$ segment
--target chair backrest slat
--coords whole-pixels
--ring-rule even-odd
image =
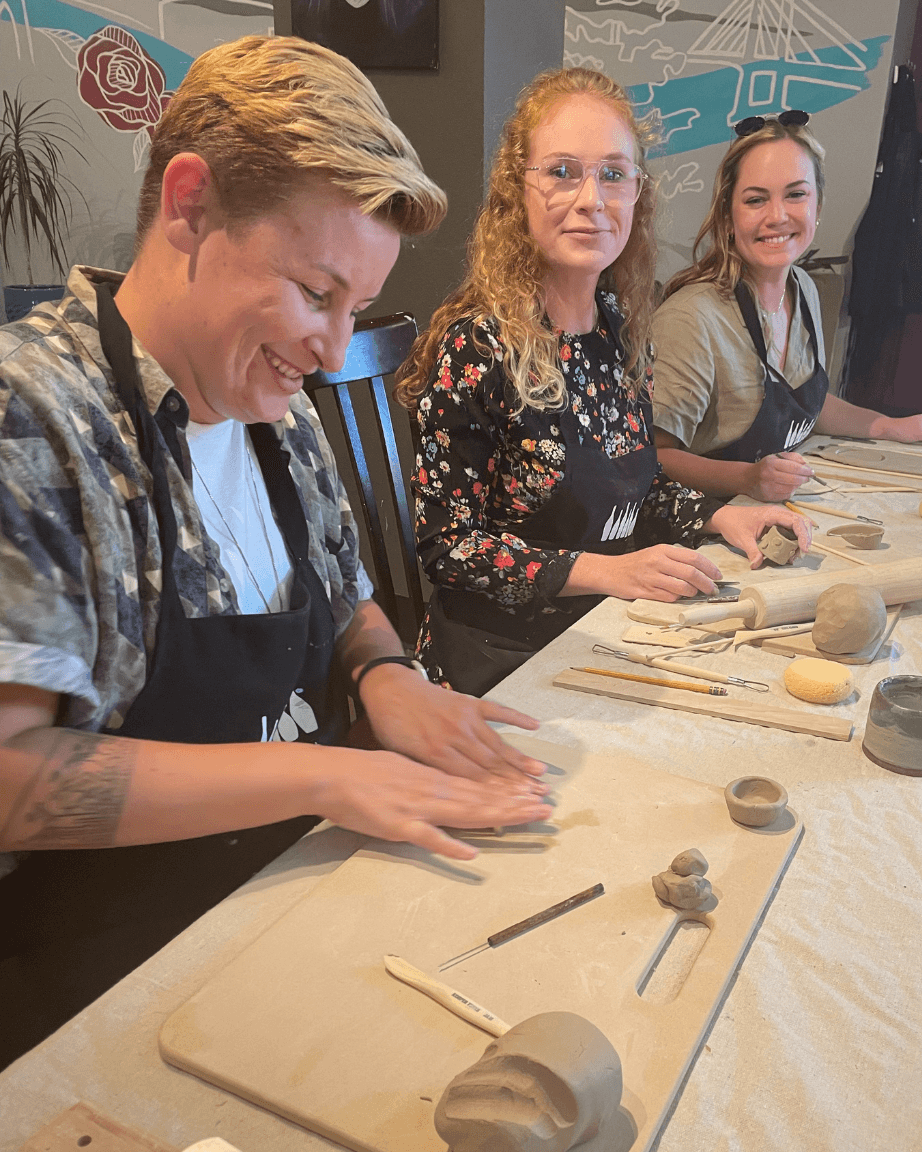
[[[408,313],[358,322],[348,348],[343,369],[337,373],[317,372],[304,379],[304,390],[309,394],[331,387],[348,444],[353,467],[359,487],[363,517],[375,568],[377,595],[382,607],[396,627],[399,623],[398,601],[390,565],[375,486],[349,385],[362,383],[366,386],[374,412],[378,438],[386,469],[390,492],[399,525],[400,555],[415,625],[422,620],[424,604],[416,554],[412,511],[399,454],[384,378],[394,373],[406,358],[417,333],[416,321]]]

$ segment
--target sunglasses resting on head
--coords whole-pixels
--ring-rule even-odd
[[[769,120],[775,120],[783,126],[802,126],[807,124],[810,118],[809,114],[802,110],[784,110],[776,116],[763,117],[759,116],[750,116],[740,121],[734,125],[734,130],[737,136],[745,137],[761,130]]]

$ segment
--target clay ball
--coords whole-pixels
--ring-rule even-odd
[[[822,592],[817,601],[815,623],[811,633],[814,644],[822,651],[834,654],[848,654],[858,652],[882,636],[886,626],[886,605],[877,589],[847,584],[836,584]]]
[[[708,862],[700,851],[696,849],[689,849],[676,856],[670,866],[670,871],[680,876],[688,876],[693,875],[704,876],[708,869]]]

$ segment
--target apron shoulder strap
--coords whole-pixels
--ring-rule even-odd
[[[757,353],[764,364],[768,365],[768,357],[762,328],[759,322],[753,298],[746,284],[741,280],[737,283],[734,293],[744,321]]]

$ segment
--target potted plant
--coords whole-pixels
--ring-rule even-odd
[[[0,130],[0,251],[8,269],[12,236],[18,233],[24,246],[28,285],[5,285],[4,298],[8,320],[18,319],[40,301],[59,298],[64,292],[63,285],[35,285],[32,271],[32,253],[38,243],[44,243],[54,265],[65,279],[68,266],[64,238],[72,211],[71,190],[87,204],[78,187],[62,172],[68,149],[86,163],[86,158],[73,141],[79,137],[79,126],[63,104],[63,113],[56,113],[52,99],[28,104],[17,89],[15,96],[4,90]]]

